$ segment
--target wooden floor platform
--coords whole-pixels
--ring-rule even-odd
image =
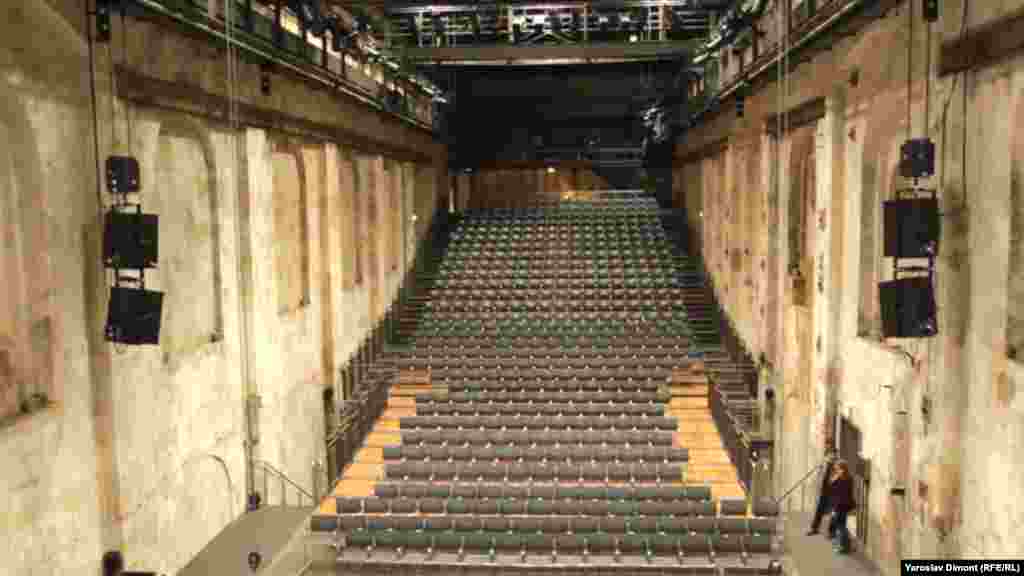
[[[707,379],[701,373],[691,373],[674,376],[671,383],[672,397],[668,407],[668,415],[679,417],[679,426],[675,436],[675,446],[689,448],[690,457],[686,483],[690,485],[710,485],[713,498],[744,498],[745,494],[711,416],[707,398]],[[363,446],[346,468],[331,494],[320,504],[319,513],[332,514],[336,511],[335,496],[366,497],[373,494],[375,484],[384,479],[383,447],[401,444],[399,418],[415,415],[415,394],[432,390],[428,382],[401,382],[392,387],[387,406],[369,434]]]

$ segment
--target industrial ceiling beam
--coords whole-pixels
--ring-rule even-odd
[[[509,0],[502,2],[473,2],[459,1],[449,2],[430,0],[330,0],[330,3],[344,7],[366,7],[371,6],[382,7],[391,12],[411,8],[459,6],[465,7],[469,10],[484,9],[492,9],[496,6],[544,7],[553,6],[579,6],[588,5],[593,9],[614,8],[654,7],[661,6],[691,8],[709,10],[724,10],[733,4],[734,0],[567,0],[556,0],[552,2],[546,2],[535,0]]]
[[[618,62],[672,60],[685,56],[692,51],[693,42],[661,42],[657,43],[600,43],[553,45],[481,45],[434,47],[407,47],[403,53],[410,61],[423,64],[448,65],[531,65],[540,66],[566,64],[609,63]]]

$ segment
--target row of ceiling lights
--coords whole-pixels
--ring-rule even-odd
[[[548,13],[534,14],[519,14],[512,17],[512,24],[523,26],[542,26],[546,24],[558,28],[564,25],[570,29],[588,28],[592,29],[644,29],[652,19],[649,15],[642,12],[624,13],[617,12],[593,13],[585,24],[578,12],[562,13],[553,11]],[[432,30],[443,30],[447,27],[462,27],[478,29],[483,27],[484,19],[478,14],[453,14],[425,13],[424,24],[430,22]],[[421,29],[428,28],[425,25],[421,26],[416,18],[405,22]],[[487,20],[489,21],[499,20],[500,18]]]

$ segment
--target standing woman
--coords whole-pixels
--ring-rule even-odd
[[[828,530],[834,540],[836,553],[848,554],[850,550],[850,536],[847,526],[847,518],[849,511],[854,509],[856,505],[854,498],[852,479],[849,470],[848,463],[844,460],[838,460],[835,464],[835,468],[829,482],[829,502],[833,512]]]

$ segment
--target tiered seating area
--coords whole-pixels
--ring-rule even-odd
[[[386,359],[401,375],[391,386],[388,405],[334,492],[311,520],[312,538],[336,546],[339,564],[354,568],[413,566],[419,571],[480,567],[512,571],[625,569],[685,574],[777,574],[776,507],[770,500],[749,505],[711,420],[706,368],[728,363],[720,350],[704,351],[699,343],[713,341],[712,329],[688,317],[699,280],[688,275],[688,259],[668,242],[655,202],[631,192],[529,210],[468,213],[457,228],[416,321],[401,324],[407,345]]]

